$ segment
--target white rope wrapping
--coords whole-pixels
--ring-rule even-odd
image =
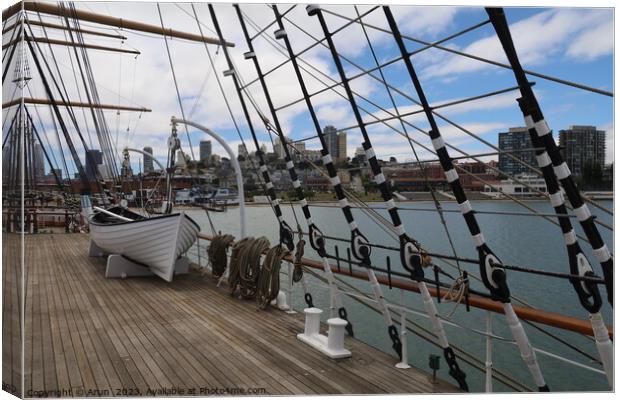
[[[571,174],[570,170],[565,162],[564,162],[558,166],[553,167],[555,174],[559,180],[562,180],[568,178]]]
[[[582,206],[574,209],[574,212],[577,217],[579,221],[584,221],[591,217],[591,214],[587,205],[584,203]]]
[[[553,207],[557,207],[563,204],[564,204],[564,197],[561,191],[559,189],[556,193],[550,194],[550,201]]]
[[[547,152],[546,151],[538,155],[536,155],[537,162],[540,168],[546,167],[547,166],[551,164],[551,160]]]
[[[332,186],[336,186],[340,184],[341,183],[339,177],[337,176],[333,176],[335,177],[330,177],[330,181]]]
[[[378,185],[384,182],[385,182],[385,177],[383,173],[378,173],[380,174],[375,175],[374,180],[375,178],[375,181]]]
[[[424,307],[431,321],[432,326],[434,332],[438,339],[440,346],[444,349],[449,347],[449,343],[446,336],[443,326],[437,315],[437,310],[435,305],[429,292],[425,282],[420,282],[418,285],[423,298]]]
[[[546,135],[550,133],[550,129],[548,125],[544,119],[543,119],[533,124],[539,137],[545,136]]]
[[[323,163],[326,165],[333,162],[331,155],[328,153],[322,157]]]
[[[307,200],[304,198],[300,200],[300,204],[303,208],[304,207],[308,206]]]
[[[271,182],[267,182],[266,185],[267,189],[272,189],[273,187],[273,183]]]
[[[347,198],[343,198],[339,200],[338,201],[338,202],[341,208],[343,208],[349,205]]]
[[[476,235],[472,235],[472,238],[477,248],[485,244],[485,240],[483,235],[484,234],[480,233]]]
[[[369,160],[374,157],[375,157],[375,153],[372,147],[371,147],[364,151],[366,155],[368,161]]]
[[[454,168],[444,172],[447,180],[451,183],[459,179],[459,178],[458,174]]]
[[[525,115],[524,118],[525,123],[528,130],[534,128],[534,123],[533,118],[529,115]]]
[[[442,136],[440,136],[432,140],[432,144],[435,150],[438,150],[446,146]]]
[[[462,214],[465,214],[472,211],[473,209],[469,200],[467,200],[462,203],[459,203],[458,205],[460,210]]]
[[[292,161],[290,160],[286,162],[286,168],[290,170],[291,169],[295,166],[294,165]]]
[[[606,376],[611,387],[613,388],[614,371],[613,362],[613,345],[609,337],[608,331],[600,312],[590,315],[590,320],[592,327],[596,344]]]
[[[597,249],[593,249],[593,252],[598,261],[602,263],[607,261],[611,258],[611,254],[605,244],[603,244],[603,246]]]
[[[294,188],[299,188],[301,185],[300,181],[298,179],[294,181],[293,180],[292,184]]]
[[[352,232],[354,230],[357,229],[357,225],[355,221],[353,221],[349,223],[349,227]]]
[[[571,231],[568,232],[563,235],[564,236],[564,240],[566,245],[572,245],[577,241],[575,232],[572,228]]]

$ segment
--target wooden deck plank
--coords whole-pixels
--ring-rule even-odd
[[[331,394],[423,393],[456,391],[456,387],[444,382],[431,384],[428,374],[415,368],[405,371],[394,369],[395,358],[351,338],[346,338],[346,346],[354,352],[353,358],[337,361],[331,360],[296,339],[296,333],[303,331],[303,314],[291,315],[272,309],[258,311],[254,302],[232,298],[225,287],[217,288],[214,281],[195,272],[175,278],[175,282],[167,283],[157,278],[110,280],[104,278],[105,258],[87,258],[88,235],[40,234],[26,237],[28,256],[33,262],[27,281],[28,329],[26,333],[27,344],[33,343],[27,368],[33,375],[26,378],[33,390],[77,389],[110,391],[113,396],[120,389],[129,390],[166,389],[173,387],[198,390],[193,394],[200,395],[199,388],[244,390],[258,388],[275,395]],[[3,270],[3,286],[9,289],[2,318],[10,317],[18,294],[9,288],[18,279],[17,268]],[[3,238],[3,254],[11,256],[19,250],[17,235],[5,234]],[[15,358],[12,353],[3,350],[3,364]],[[3,333],[12,335],[15,327],[3,323]]]

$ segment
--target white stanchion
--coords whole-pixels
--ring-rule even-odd
[[[493,391],[492,384],[493,371],[492,354],[492,314],[489,310],[487,313],[486,328],[486,334],[487,332],[486,341],[486,349],[485,372],[485,392],[490,393]]]
[[[395,365],[396,368],[401,369],[408,369],[412,367],[408,363],[408,356],[407,333],[407,320],[405,308],[404,295],[404,291],[401,289],[400,295],[401,305],[400,315],[401,321],[400,339],[402,344],[401,351],[401,361]]]

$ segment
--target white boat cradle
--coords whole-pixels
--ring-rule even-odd
[[[327,336],[319,333],[320,323],[320,317],[323,311],[314,307],[304,309],[305,317],[304,333],[297,334],[298,339],[316,349],[331,358],[336,359],[351,357],[351,352],[344,348],[344,340],[345,328],[348,322],[340,318],[333,318],[326,320],[329,327]]]
[[[91,243],[88,256],[108,256],[106,271],[106,278],[121,278],[156,275],[168,282],[172,281],[175,275],[187,273],[189,269],[189,260],[183,256],[195,242],[200,229],[197,223],[183,213],[164,215],[151,218],[146,218],[120,207],[114,207],[108,210],[94,207],[97,212],[91,216],[90,221]],[[102,214],[118,221],[109,221],[102,222]]]

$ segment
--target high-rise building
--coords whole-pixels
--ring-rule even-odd
[[[34,143],[34,151],[33,164],[35,176],[35,180],[42,180],[45,175],[45,161],[43,147],[38,143]]]
[[[212,154],[212,145],[210,140],[202,140],[199,145],[200,151],[200,161],[205,162],[209,162],[211,154]]]
[[[339,158],[338,147],[338,133],[336,128],[330,124],[324,128],[323,132],[325,140],[327,143],[327,149],[330,154],[333,158]]]
[[[325,139],[327,143],[327,147],[330,154],[334,160],[346,160],[347,156],[347,137],[346,132],[339,132],[333,125],[329,125],[324,128],[323,132]]]
[[[345,161],[347,158],[347,136],[346,132],[339,132],[338,135],[338,158],[341,160]]]
[[[147,156],[143,154],[143,166],[144,174],[148,174],[154,171],[154,165],[152,157]],[[143,148],[144,152],[149,154],[152,156],[153,154],[153,148],[148,146]]]
[[[537,163],[535,155],[535,151],[520,151],[533,148],[529,132],[525,127],[515,127],[509,128],[508,132],[500,132],[498,135],[498,146],[500,150],[498,169],[507,175],[514,176],[523,173],[531,172],[530,168],[514,159],[516,158],[527,164],[537,167]]]
[[[102,151],[95,149],[91,149],[86,151],[85,158],[85,170],[86,176],[89,181],[97,181],[97,174],[99,170],[99,165],[102,165]]]
[[[597,130],[595,126],[583,126],[576,125],[568,127],[569,129],[559,131],[560,147],[562,148],[561,152],[572,174],[579,176],[583,171],[584,166],[588,163],[599,165],[602,169],[605,163],[606,137],[606,132],[601,130]]]
[[[238,145],[238,156],[243,157],[246,159],[248,158],[248,151],[246,146],[243,143]]]
[[[274,152],[277,156],[279,159],[283,159],[285,155],[284,151],[284,147],[279,137],[277,137],[274,141]]]
[[[294,145],[293,146],[296,151],[296,153],[301,153],[302,155],[305,151],[306,149],[305,143],[303,142],[296,142],[292,144]]]

